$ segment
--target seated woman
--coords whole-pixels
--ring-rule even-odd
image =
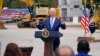
[[[21,50],[19,48],[15,43],[9,43],[6,48],[5,53],[4,51],[4,56],[22,56]]]
[[[89,51],[90,51],[90,47],[88,41],[84,40],[80,40],[78,43],[78,47],[77,48],[78,54],[75,56],[90,56],[92,55],[88,55]]]

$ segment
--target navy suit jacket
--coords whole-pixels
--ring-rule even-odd
[[[56,18],[54,22],[52,29],[50,23],[50,18],[49,18],[46,20],[41,24],[37,25],[37,28],[41,30],[42,29],[46,27],[48,30],[49,31],[59,31],[60,26],[62,29],[66,29],[66,25],[61,23],[61,21],[60,20]]]

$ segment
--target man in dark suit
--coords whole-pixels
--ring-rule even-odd
[[[40,25],[37,21],[36,24],[37,22],[37,28],[41,30],[42,29],[46,27],[48,30],[49,31],[59,31],[60,26],[62,29],[66,29],[66,26],[64,22],[62,21],[64,20],[61,20],[55,17],[56,13],[56,10],[54,8],[50,8],[50,9],[49,13],[50,11],[50,17],[41,24]],[[60,39],[58,38],[56,38],[53,43],[53,50],[55,51],[58,46],[59,48],[60,43]]]

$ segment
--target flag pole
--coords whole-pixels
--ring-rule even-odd
[[[86,32],[84,30],[84,37],[86,37]]]
[[[86,6],[87,0],[84,0],[84,7],[86,13]],[[86,33],[87,34],[85,29],[84,32],[84,37],[86,37]]]
[[[93,11],[93,7],[92,6],[94,1],[92,0],[91,1],[91,8]],[[90,31],[90,37],[92,37],[92,33]]]

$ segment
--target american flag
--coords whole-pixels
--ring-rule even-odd
[[[86,7],[83,11],[83,14],[81,18],[81,24],[83,28],[86,33],[90,31],[89,28],[89,18],[88,13],[86,9]]]

